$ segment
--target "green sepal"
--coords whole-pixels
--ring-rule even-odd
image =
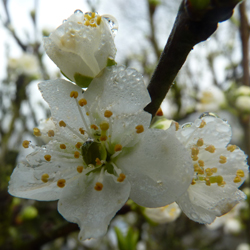
[[[75,73],[74,76],[75,82],[79,87],[83,88],[87,88],[91,82],[94,78],[87,76],[85,76],[79,73]]]
[[[114,59],[108,58],[107,61],[107,65],[105,66],[109,67],[115,65],[117,65],[116,61]]]
[[[60,71],[63,76],[69,80],[72,81],[69,77],[64,74],[64,72]]]

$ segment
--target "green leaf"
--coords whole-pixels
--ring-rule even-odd
[[[131,226],[128,230],[126,238],[127,248],[127,249],[132,250],[136,250],[137,243],[139,238],[139,232],[138,230],[134,230]]]
[[[118,227],[113,228],[115,229],[116,237],[117,235],[118,246],[119,250],[130,250],[127,248],[126,239]]]

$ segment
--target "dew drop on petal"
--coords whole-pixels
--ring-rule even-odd
[[[216,114],[211,112],[206,112],[202,113],[199,117],[199,119],[206,117],[211,117],[218,118],[220,117]]]
[[[196,119],[194,123],[196,127],[199,127],[201,124],[202,120],[200,119]]]
[[[62,23],[68,22],[67,21],[67,19],[64,19]]]
[[[102,17],[106,19],[110,27],[111,31],[114,37],[115,36],[116,36],[118,29],[118,23],[116,19],[111,15],[105,14],[107,15],[102,15]]]
[[[83,14],[83,12],[79,9],[78,9],[74,11],[74,14]]]
[[[192,126],[193,123],[186,123],[182,125],[182,129],[188,128]]]

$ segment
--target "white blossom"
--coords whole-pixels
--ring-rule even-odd
[[[192,165],[194,170],[192,183],[186,192],[176,201],[184,213],[192,220],[202,223],[210,223],[214,221],[216,217],[223,215],[230,211],[235,205],[246,198],[245,194],[237,188],[245,181],[248,171],[248,166],[246,162],[246,154],[236,146],[229,144],[231,137],[231,128],[229,124],[221,119],[209,113],[205,113],[193,123],[186,124],[176,132],[179,139],[185,147],[189,150],[193,163]]]
[[[40,200],[58,200],[58,210],[67,220],[77,223],[81,229],[79,236],[80,240],[99,237],[105,234],[110,220],[123,205],[129,197],[141,206],[148,207],[160,207],[171,203],[178,199],[186,190],[191,183],[193,172],[189,153],[176,137],[174,125],[167,130],[149,129],[151,115],[142,109],[151,101],[141,75],[133,69],[126,69],[121,66],[106,67],[102,76],[94,79],[84,94],[81,88],[67,81],[59,79],[40,83],[39,88],[45,100],[49,103],[55,128],[47,132],[49,136],[53,138],[47,145],[40,147],[34,145],[28,141],[22,142],[25,148],[32,147],[35,151],[27,156],[27,161],[19,163],[11,177],[9,192],[13,195],[19,197]],[[42,132],[37,128],[34,132],[36,136],[41,136]]]
[[[69,79],[81,87],[88,87],[89,83],[109,64],[113,64],[116,52],[116,49],[114,43],[114,36],[113,31],[118,29],[115,18],[111,16],[101,16],[93,12],[84,13],[80,10],[76,10],[73,15],[72,15],[66,20],[53,32],[49,36],[44,38],[44,46],[45,50],[48,55],[60,69],[63,74]]]
[[[249,113],[250,111],[250,96],[238,96],[236,100],[235,105],[238,109],[244,112],[245,112]]]

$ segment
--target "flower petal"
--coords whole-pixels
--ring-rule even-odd
[[[95,174],[85,175],[78,179],[73,180],[68,187],[66,187],[62,197],[58,203],[58,210],[66,220],[77,223],[81,229],[79,235],[79,239],[82,241],[86,239],[94,237],[95,238],[103,236],[106,232],[110,221],[127,200],[130,192],[130,183],[125,179],[121,184],[114,180],[113,176],[106,172],[102,181],[103,189],[99,191],[94,190],[95,185],[98,181],[98,175]]]
[[[214,185],[208,187],[199,185],[198,189],[195,185],[189,187],[188,191],[183,195],[176,201],[184,213],[191,219],[195,221],[200,223],[209,224],[213,222],[217,216],[221,216],[228,212],[237,204],[242,200],[246,199],[246,195],[235,187],[228,185],[222,188]]]
[[[119,155],[116,163],[128,177],[131,184],[131,193],[130,198],[140,205],[147,207],[159,207],[164,206],[173,202],[181,195],[185,192],[190,184],[193,173],[192,165],[188,151],[181,145],[175,135],[174,126],[165,131],[154,129],[150,129],[141,134],[142,140],[131,150],[125,151]]]

